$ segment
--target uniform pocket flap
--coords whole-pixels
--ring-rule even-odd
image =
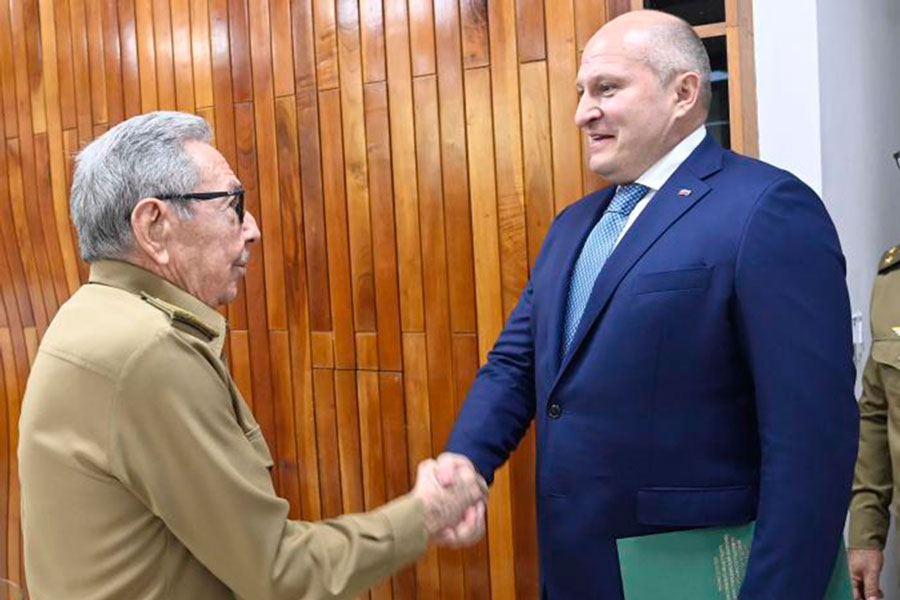
[[[900,370],[900,340],[896,341],[890,340],[888,341],[874,341],[872,345],[871,356],[874,361],[883,364],[891,366]]]
[[[755,485],[702,488],[643,488],[638,491],[637,500],[637,519],[639,523],[649,525],[674,526],[722,526],[747,522],[755,518],[758,500],[758,494]]]
[[[260,427],[258,425],[248,431],[244,431],[245,435],[252,446],[263,462],[266,468],[270,469],[275,465],[269,449],[262,435]]]
[[[705,289],[709,287],[713,267],[697,267],[693,268],[660,272],[637,274],[633,286],[633,294],[644,294],[656,292],[696,289]]]

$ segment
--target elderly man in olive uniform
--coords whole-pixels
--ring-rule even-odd
[[[43,339],[28,382],[20,425],[20,458],[26,571],[33,597],[43,600],[195,600],[245,598],[249,600],[349,598],[422,555],[428,542],[460,545],[477,539],[483,530],[484,484],[465,469],[450,477],[431,460],[420,465],[414,491],[372,512],[313,523],[288,520],[288,503],[275,495],[269,472],[273,462],[259,428],[222,361],[226,323],[216,308],[234,299],[248,263],[249,249],[261,236],[254,217],[244,210],[242,186],[224,159],[210,144],[210,131],[202,119],[191,115],[161,112],[138,116],[118,125],[86,147],[78,156],[70,204],[82,256],[91,265],[90,280],[60,309]]]
[[[849,560],[856,600],[883,597],[878,581],[884,561],[883,552],[890,522],[890,507],[897,511],[900,494],[900,412],[900,246],[895,246],[886,252],[880,261],[871,299],[872,348],[863,375],[863,392],[860,402],[860,440],[850,512]]]

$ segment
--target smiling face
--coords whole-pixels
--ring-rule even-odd
[[[643,49],[648,40],[646,30],[620,17],[597,32],[585,48],[576,83],[580,98],[575,117],[576,123],[588,137],[589,163],[591,170],[615,184],[631,183],[677,144],[676,121],[680,114],[678,86],[682,81],[677,77],[665,85],[646,61]]]
[[[207,201],[191,202],[192,217],[175,220],[167,250],[170,258],[168,266],[169,279],[211,307],[215,307],[228,303],[236,297],[240,280],[246,275],[250,245],[259,240],[260,233],[253,215],[245,211],[244,222],[240,223],[234,208],[236,197],[224,197]],[[209,144],[195,141],[185,143],[185,151],[199,166],[202,179],[195,192],[229,191],[240,189],[240,184],[224,157]]]

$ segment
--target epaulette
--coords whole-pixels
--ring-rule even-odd
[[[879,264],[879,273],[888,270],[900,262],[900,245],[891,248],[883,255]]]
[[[148,303],[168,315],[171,321],[187,325],[199,331],[211,340],[219,336],[218,332],[210,327],[194,314],[181,308],[145,293],[141,291],[141,298]]]

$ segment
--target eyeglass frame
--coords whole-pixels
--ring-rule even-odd
[[[893,153],[893,157],[898,167],[899,170],[900,168],[900,151],[898,151]]]
[[[223,198],[237,197],[237,200],[233,207],[238,218],[239,223],[243,224],[245,213],[245,205],[244,201],[245,189],[237,189],[239,190],[225,191],[199,192],[180,194],[168,194],[154,196],[161,200],[205,201]]]

